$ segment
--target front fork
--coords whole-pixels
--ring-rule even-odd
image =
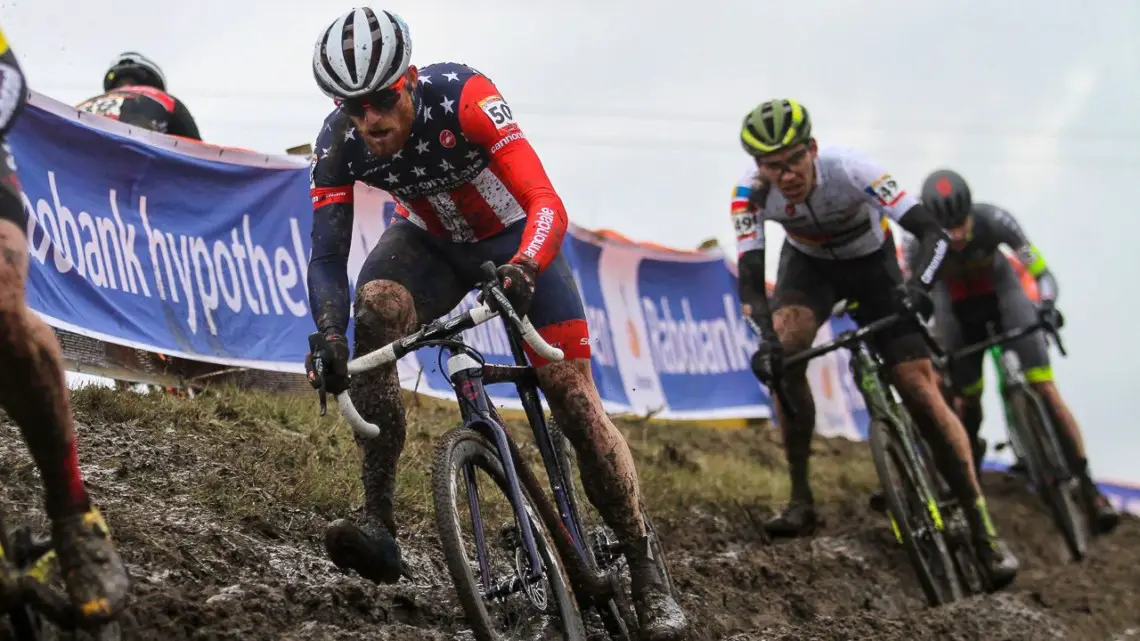
[[[507,478],[508,493],[529,565],[530,571],[526,578],[529,583],[540,580],[543,574],[543,565],[540,559],[533,530],[507,436],[503,427],[495,420],[482,383],[482,366],[463,351],[452,351],[447,364],[449,376],[456,392],[465,421],[465,427],[490,437],[494,444]],[[477,548],[477,557],[485,590],[490,591],[490,571],[486,555],[485,540],[478,499],[478,488],[473,468],[467,467],[465,473],[469,505]]]
[[[922,445],[912,434],[901,417],[905,409],[888,391],[892,389],[884,384],[879,367],[865,346],[861,344],[859,349],[854,352],[851,362],[851,370],[854,378],[858,383],[871,416],[882,419],[889,425],[896,427],[896,435],[901,441],[902,449],[912,469],[921,470],[927,468],[922,462],[922,456],[918,449]],[[914,479],[936,530],[940,531],[944,530],[944,523],[937,496],[930,487],[925,474],[920,474]],[[901,541],[901,536],[894,516],[888,512],[892,527],[897,540]]]

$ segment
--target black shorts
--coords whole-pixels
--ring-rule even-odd
[[[837,300],[858,301],[858,306],[852,313],[855,323],[862,326],[896,312],[893,289],[903,282],[892,234],[887,234],[882,247],[871,254],[857,258],[841,260],[814,258],[796,249],[785,241],[781,253],[772,306],[774,310],[787,306],[802,306],[810,308],[818,325],[827,321]],[[913,324],[904,322],[882,331],[872,338],[871,342],[888,365],[929,358],[929,350],[920,332]]]
[[[0,219],[10,221],[26,231],[27,221],[27,213],[24,208],[22,196],[22,188],[16,170],[14,158],[6,141],[2,141],[0,145]]]
[[[356,284],[357,292],[366,284],[375,280],[390,280],[407,288],[413,299],[418,323],[429,322],[451,311],[483,278],[480,265],[487,260],[499,265],[508,261],[518,249],[526,224],[525,220],[515,223],[497,235],[475,243],[453,243],[433,235],[402,218],[397,218],[385,230],[363,264]],[[536,280],[535,291],[527,316],[541,336],[552,345],[563,350],[565,360],[590,357],[589,334],[582,301],[569,266],[560,253]],[[541,366],[546,362],[524,344],[532,365]]]
[[[986,275],[992,291],[954,300],[951,294],[954,284],[943,281],[934,290],[935,314],[935,325],[941,341],[950,352],[987,339],[990,322],[996,333],[1033,324],[1037,319],[1037,308],[1023,288],[1018,277],[1004,256],[997,252],[994,259],[993,272]],[[1005,345],[1017,354],[1027,379],[1031,383],[1053,381],[1053,375],[1044,335],[1040,331]],[[953,361],[951,376],[956,391],[963,396],[978,396],[984,391],[983,365],[986,351]]]

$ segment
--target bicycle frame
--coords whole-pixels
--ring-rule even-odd
[[[943,371],[942,386],[944,394],[949,401],[954,392],[949,377],[952,361],[981,352],[989,353],[995,362],[1000,393],[1010,440],[1016,454],[1020,457],[1024,450],[1020,440],[1022,428],[1014,418],[1008,403],[1011,392],[1016,389],[1025,389],[1036,404],[1041,402],[1037,394],[1031,389],[1022,369],[1016,353],[1005,349],[1003,345],[1039,331],[1047,332],[1063,356],[1067,354],[1056,328],[1042,321],[1038,321],[1029,325],[998,333],[993,330],[993,324],[989,323],[989,338],[962,348],[951,354],[942,354],[936,363],[937,367]],[[1056,452],[1066,452],[1057,436],[1055,428],[1047,412],[1042,412],[1042,418],[1047,424],[1046,432]],[[1067,470],[1067,465],[1062,467]]]
[[[1000,350],[1000,345],[996,345],[991,348],[997,352],[995,355],[1002,402],[1005,413],[1008,434],[1016,455],[1020,457],[1024,456],[1024,426],[1017,420],[1009,404],[1009,399],[1015,390],[1023,390],[1031,401],[1041,420],[1044,428],[1044,436],[1049,439],[1052,452],[1064,458],[1069,450],[1061,441],[1051,415],[1043,406],[1043,401],[1028,381],[1016,353],[1009,350]],[[1046,461],[1052,472],[1062,472],[1060,478],[1054,479],[1064,482],[1072,478],[1068,461]],[[1034,483],[1048,482],[1052,479],[1032,479]]]
[[[491,403],[485,387],[483,367],[463,351],[452,347],[445,347],[449,354],[448,371],[466,427],[480,432],[490,439],[504,465],[511,501],[520,530],[523,545],[531,565],[530,581],[541,578],[542,568],[529,519],[526,515],[517,466],[526,465],[513,455],[510,439],[500,417]],[[534,372],[528,364],[517,332],[507,323],[508,336],[515,364],[506,380],[514,383],[531,427],[549,478],[559,518],[582,561],[587,559],[576,513],[572,511],[565,484],[572,481],[565,478],[558,463],[538,395],[537,383],[525,375]],[[491,590],[478,503],[478,491],[473,470],[469,468],[465,472],[469,501],[476,540],[477,554],[485,589]],[[455,343],[463,343],[457,335],[449,340]]]
[[[912,320],[894,315],[877,320],[855,330],[847,330],[828,343],[817,346],[786,359],[785,368],[805,363],[811,359],[837,349],[847,347],[851,353],[850,369],[872,416],[886,421],[892,425],[911,464],[918,470],[924,467],[919,460],[917,449],[921,444],[913,436],[910,429],[903,429],[904,423],[899,417],[900,406],[892,394],[887,393],[890,388],[884,380],[879,359],[867,343],[868,337],[898,322],[915,322],[925,330],[925,326],[916,318]],[[928,485],[925,478],[920,477],[917,481],[936,528],[941,531],[944,526],[937,496]],[[789,406],[781,384],[775,382],[775,388],[786,411]],[[924,338],[930,343],[934,338],[924,331]]]
[[[853,352],[850,367],[853,375],[858,384],[871,415],[892,424],[895,429],[895,435],[901,442],[902,449],[914,468],[921,469],[925,467],[919,459],[918,448],[925,445],[915,438],[911,429],[904,428],[905,424],[899,417],[900,406],[884,380],[880,363],[864,341],[860,340]],[[915,479],[933,521],[936,530],[944,530],[944,524],[937,496],[924,477],[920,475]]]

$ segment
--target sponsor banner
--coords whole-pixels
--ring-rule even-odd
[[[307,159],[220,147],[145,131],[88,114],[35,93],[9,138],[24,190],[30,260],[28,304],[53,326],[112,343],[194,360],[285,372],[300,372],[312,326],[306,284],[312,218]],[[770,416],[770,399],[748,370],[757,339],[739,314],[735,268],[721,252],[682,252],[628,241],[572,226],[562,245],[582,298],[591,334],[592,373],[607,410],[676,419],[760,418]],[[813,361],[807,373],[817,402],[817,429],[823,434],[860,440],[866,437],[867,413],[848,370],[849,354],[843,349]],[[358,184],[355,188],[356,216],[348,271],[351,283],[395,212],[387,193]],[[454,397],[434,350],[424,350],[399,361],[401,386],[442,398]],[[502,322],[495,321],[465,333],[464,338],[495,364],[512,361]],[[1104,490],[1124,509],[1137,511],[1140,489],[1107,482]],[[854,325],[848,317],[829,320],[816,337],[817,344]],[[512,385],[491,388],[496,403],[519,407]],[[472,292],[451,313],[461,313],[477,303]]]
[[[28,304],[54,326],[106,341],[203,361],[247,365],[269,370],[300,371],[309,328],[306,277],[310,216],[305,168],[280,162],[270,166],[208,160],[97,129],[38,105],[39,99],[27,108],[8,137],[24,191],[30,259]]]

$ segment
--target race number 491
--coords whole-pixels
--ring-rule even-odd
[[[511,110],[501,96],[493,96],[483,100],[479,104],[483,111],[492,121],[498,130],[504,130],[512,125],[516,124]]]
[[[905,192],[896,180],[889,174],[885,174],[872,183],[871,187],[875,194],[884,206],[892,206],[896,204],[905,193]]]
[[[753,212],[746,211],[733,214],[733,224],[738,239],[755,238],[756,226],[755,216]]]

